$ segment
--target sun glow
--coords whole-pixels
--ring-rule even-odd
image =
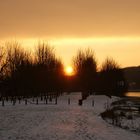
[[[72,67],[73,66],[68,66],[64,69],[65,75],[70,76],[74,75],[74,71]]]
[[[54,48],[57,57],[62,58],[62,60],[65,66],[66,65],[71,64],[72,58],[76,53],[79,49],[84,49],[88,47],[94,50],[97,60],[99,60],[98,63],[100,65],[104,62],[105,58],[109,56],[116,60],[122,66],[120,67],[137,66],[139,65],[139,59],[140,45],[140,36],[131,36],[121,37],[117,36],[107,37],[89,37],[81,38],[68,36],[68,37],[63,38],[59,37],[42,37],[42,39],[38,38],[20,38],[20,37],[9,39],[11,38],[5,38],[2,40],[0,40],[1,46],[4,46],[6,42],[18,42],[23,47],[31,53],[35,51],[37,46],[39,42],[44,42],[45,44],[49,44],[50,46]],[[65,69],[64,72],[66,74]]]

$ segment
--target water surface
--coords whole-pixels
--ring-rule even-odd
[[[140,92],[127,92],[125,95],[128,97],[140,97]]]

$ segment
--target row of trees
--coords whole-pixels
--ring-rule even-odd
[[[0,47],[0,96],[31,96],[45,95],[49,93],[49,92],[54,93],[58,95],[65,91],[82,91],[84,99],[88,94],[92,94],[94,92],[103,93],[109,95],[115,94],[116,95],[120,95],[126,90],[125,81],[123,74],[120,68],[114,60],[107,58],[103,64],[100,71],[97,70],[97,62],[93,51],[89,49],[85,50],[79,50],[77,54],[73,59],[73,64],[75,71],[76,75],[72,76],[73,77],[67,78],[64,74],[63,69],[63,64],[61,60],[57,58],[53,49],[47,45],[43,43],[38,45],[34,54],[28,52],[21,48],[21,46],[17,43],[7,43],[5,47]]]
[[[34,55],[24,50],[18,43],[13,43],[15,44],[7,44],[7,46],[5,52],[3,47],[3,55],[2,55],[0,64],[1,66],[1,79],[0,77],[1,85],[1,94],[5,96],[7,96],[12,95],[10,96],[27,95],[25,96],[43,94],[47,92],[51,92],[58,91],[56,92],[62,91],[62,83],[63,81],[61,80],[62,74],[63,66],[60,60],[56,58],[54,51],[54,50],[47,45],[43,43],[38,45],[37,47]]]
[[[95,57],[94,53],[91,49],[87,49],[85,50],[79,50],[76,57],[74,57],[74,61],[73,59],[75,69],[77,73],[77,82],[80,90],[83,91],[83,98],[85,98],[90,94],[95,94],[93,93],[100,94],[105,94],[109,96],[115,95],[116,96],[123,96],[123,92],[124,94],[127,90],[127,85],[125,81],[124,75],[122,70],[116,62],[111,58],[106,58],[99,71],[97,68],[97,61]]]

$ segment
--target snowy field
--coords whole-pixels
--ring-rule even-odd
[[[24,102],[20,104],[13,106],[7,103],[3,108],[0,104],[0,140],[140,140],[140,135],[122,129],[111,125],[104,121],[99,115],[99,114],[105,110],[105,105],[107,102],[110,103],[116,99],[110,99],[105,96],[90,96],[85,102],[84,100],[83,106],[78,106],[78,101],[81,97],[80,98],[80,93],[74,93],[70,95],[65,95],[58,98],[58,105],[53,105],[38,104],[40,105],[31,104],[25,105]],[[68,98],[72,99],[69,106],[68,104]],[[91,105],[94,98],[94,107]]]

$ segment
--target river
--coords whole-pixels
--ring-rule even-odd
[[[125,95],[125,96],[130,97],[140,97],[140,92],[127,92]]]

